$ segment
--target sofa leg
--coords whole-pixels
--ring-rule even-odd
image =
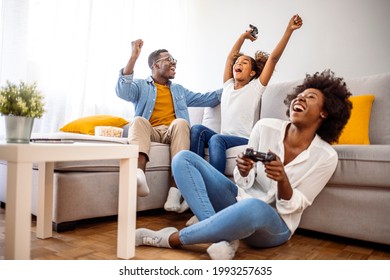
[[[57,224],[58,223],[53,222],[52,226],[54,231],[59,232],[57,233],[73,230],[76,228],[76,222],[72,222],[74,221],[70,222],[65,222]]]

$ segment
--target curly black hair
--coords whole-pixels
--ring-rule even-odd
[[[302,84],[295,87],[293,93],[289,94],[283,102],[288,106],[287,112],[287,116],[290,117],[290,104],[298,95],[308,88],[312,88],[320,90],[323,94],[325,100],[324,105],[324,109],[327,113],[327,117],[323,122],[317,131],[317,134],[325,141],[329,143],[336,143],[351,114],[352,104],[349,98],[352,95],[342,77],[335,77],[334,72],[328,69],[321,73],[317,72],[313,75],[307,74]]]
[[[256,63],[258,70],[257,72],[256,70],[256,76],[259,77],[262,72],[267,61],[269,57],[269,54],[266,52],[262,51],[258,51],[255,53],[255,57],[254,59]]]

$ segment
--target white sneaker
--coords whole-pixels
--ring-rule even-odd
[[[141,197],[143,197],[149,195],[150,191],[148,186],[147,183],[145,174],[143,170],[139,168],[137,170],[137,195]]]
[[[164,205],[164,209],[167,211],[171,211],[176,212],[180,211],[181,205],[180,203],[181,193],[179,189],[175,187],[171,187],[169,190],[168,196],[166,201]]]
[[[176,212],[181,213],[182,213],[189,209],[189,206],[186,201],[187,200],[183,200],[180,206],[180,210]]]
[[[239,246],[239,240],[235,240],[230,242],[224,241],[219,242],[217,243],[213,243],[209,248],[208,246],[207,252],[212,260],[232,260],[234,257],[237,250]]]
[[[147,246],[160,247],[167,248],[171,248],[170,244],[169,243],[169,237],[174,233],[179,231],[176,228],[172,227],[168,227],[162,229],[158,231],[148,230],[150,229],[142,228],[136,229],[136,240],[135,244],[136,246],[140,246],[144,245]]]
[[[200,221],[198,219],[195,215],[193,216],[186,222],[186,226],[189,226],[194,224]]]

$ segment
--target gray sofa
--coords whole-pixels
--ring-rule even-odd
[[[364,77],[345,79],[353,95],[375,94],[375,99],[372,109],[370,124],[370,135],[371,145],[334,145],[339,155],[339,163],[335,172],[330,181],[311,206],[305,211],[299,228],[335,235],[385,244],[390,244],[390,106],[390,73]],[[118,177],[118,162],[114,161],[55,163],[53,222],[56,230],[61,231],[74,227],[77,221],[85,219],[117,215]],[[167,145],[152,142],[150,160],[146,168],[146,176],[152,193],[148,196],[137,199],[137,211],[163,208],[169,187],[168,183],[170,174],[169,150]],[[302,80],[269,85],[262,98],[259,118],[272,117],[285,119],[286,108],[283,103],[284,96]],[[218,131],[220,122],[220,107],[213,108],[190,108],[191,124],[202,123]],[[68,133],[51,133],[43,137],[71,139],[84,142],[107,141],[120,141],[126,145],[126,139],[100,139],[90,136]],[[244,151],[244,146],[228,149],[226,175],[232,178],[232,172],[235,165],[235,158],[238,153]],[[6,162],[0,162],[0,201],[5,202],[5,188]],[[34,174],[33,192],[35,197],[37,193],[37,173],[35,169]],[[36,200],[34,198],[32,213],[36,214]]]

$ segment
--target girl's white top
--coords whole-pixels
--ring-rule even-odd
[[[241,88],[236,90],[234,88],[234,79],[232,78],[225,82],[223,86],[223,90],[221,102],[221,134],[243,137],[248,139],[254,124],[259,118],[258,114],[259,114],[260,103],[261,97],[266,87],[261,84],[258,78],[251,81],[248,84]]]

